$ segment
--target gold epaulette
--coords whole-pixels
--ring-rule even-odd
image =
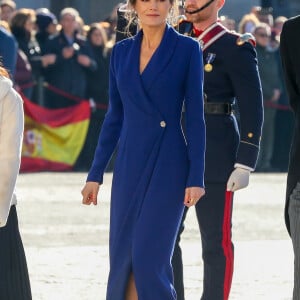
[[[239,46],[241,46],[246,43],[248,42],[249,43],[254,47],[256,46],[256,41],[254,37],[251,33],[245,33],[243,34],[238,36],[237,41],[236,39],[236,44]]]

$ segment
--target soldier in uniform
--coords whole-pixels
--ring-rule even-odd
[[[224,4],[225,0],[185,0],[185,13],[187,20],[179,23],[179,31],[184,34],[189,35],[197,39],[202,46],[204,66],[204,91],[206,95],[205,112],[205,118],[207,129],[206,159],[205,176],[206,194],[196,206],[196,213],[200,229],[202,245],[202,254],[204,266],[204,276],[202,300],[214,300],[229,299],[233,271],[234,251],[231,237],[233,197],[234,192],[248,185],[250,172],[254,170],[259,150],[259,144],[263,118],[262,97],[261,88],[257,65],[256,52],[254,48],[255,42],[252,36],[248,34],[241,36],[229,31],[218,22],[218,12]],[[184,299],[183,278],[181,254],[179,243],[180,237],[179,233],[173,258],[173,264],[175,280],[175,287],[180,300]],[[234,105],[238,107],[239,113],[239,124],[233,110]]]
[[[202,245],[202,254],[204,265],[204,276],[202,300],[215,300],[228,299],[232,282],[234,256],[231,235],[231,227],[233,196],[234,192],[247,186],[249,181],[250,172],[255,169],[259,148],[263,118],[262,95],[257,63],[254,38],[250,34],[240,35],[229,31],[218,22],[218,12],[224,4],[225,0],[186,0],[184,3],[186,20],[182,21],[176,26],[180,33],[191,36],[199,41],[203,50],[205,106],[206,136],[205,182],[206,188],[206,195],[196,204],[196,213],[200,229]],[[181,251],[179,243],[186,211],[176,244],[173,258],[174,282],[178,300],[184,300],[183,271]],[[117,37],[121,40],[125,25],[122,10],[119,15],[118,32]],[[239,124],[237,120],[233,108],[238,105],[239,115]]]

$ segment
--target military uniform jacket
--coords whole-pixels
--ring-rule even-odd
[[[149,279],[153,274],[141,275],[139,269],[140,265],[135,263],[134,248],[147,247],[143,255],[151,265],[155,265],[155,278],[160,278],[169,292],[162,294],[161,289],[155,287],[154,283],[152,294],[141,298],[146,299],[170,299],[172,282],[170,259],[178,228],[184,208],[183,202],[185,188],[189,186],[204,186],[205,127],[203,114],[202,73],[203,68],[199,44],[187,37],[180,35],[172,28],[167,26],[162,41],[144,70],[140,75],[139,68],[140,49],[143,34],[142,30],[135,36],[117,43],[113,50],[111,58],[109,95],[110,99],[108,112],[104,121],[93,164],[88,176],[88,181],[102,182],[103,171],[119,139],[118,153],[115,163],[111,197],[110,260],[111,265],[107,299],[118,300],[123,298],[132,263],[134,275],[145,280],[145,284],[149,285]],[[186,142],[181,127],[181,116],[184,100],[186,108]]]
[[[299,40],[300,28],[300,15],[287,21],[284,25],[281,36],[280,51],[283,64],[283,68],[285,75],[286,83],[290,104],[295,116],[295,126],[293,139],[290,154],[290,160],[288,173],[286,197],[285,218],[288,231],[290,231],[288,212],[289,200],[291,194],[297,183],[300,182],[300,169],[299,165],[300,157],[300,59],[299,55],[300,51],[300,44]]]
[[[207,134],[206,139],[205,182],[226,182],[233,169],[235,164],[241,164],[254,169],[256,164],[259,148],[263,118],[262,93],[257,64],[256,51],[252,44],[247,41],[244,42],[238,34],[231,32],[224,28],[225,33],[218,38],[213,35],[203,51],[203,59],[204,65],[210,64],[211,68],[204,72],[204,91],[207,98],[206,102],[235,104],[238,108],[239,118],[239,122],[237,122],[235,114],[206,114],[205,117]],[[179,30],[182,34],[193,36],[192,24],[183,20],[179,25]]]

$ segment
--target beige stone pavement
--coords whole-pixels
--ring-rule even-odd
[[[85,180],[86,174],[82,173],[37,173],[35,174],[20,174],[18,182],[19,203],[18,208],[20,227],[27,257],[34,300],[104,300],[108,269],[108,227],[111,174],[106,174],[101,191],[99,205],[95,207],[82,206],[80,192]],[[292,246],[284,225],[283,214],[286,174],[255,174],[251,176],[250,187],[236,193],[233,218],[233,235],[235,243],[235,269],[230,299],[235,300],[291,300],[293,273],[293,259]],[[202,280],[202,267],[200,239],[194,211],[192,208],[188,215],[182,243],[183,250],[186,292],[186,300],[200,299]]]

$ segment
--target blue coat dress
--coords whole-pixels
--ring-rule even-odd
[[[111,197],[110,236],[110,271],[107,290],[107,300],[124,300],[127,282],[131,271],[134,274],[139,300],[166,300],[177,299],[173,284],[172,266],[170,262],[178,229],[184,208],[183,201],[186,187],[197,186],[203,187],[205,140],[205,126],[203,112],[202,81],[203,76],[202,56],[198,43],[190,38],[180,35],[167,25],[162,41],[143,72],[139,73],[139,63],[141,43],[143,35],[142,30],[134,37],[116,44],[112,53],[110,69],[110,104],[99,139],[93,163],[87,180],[102,183],[105,166],[118,142],[118,153],[115,164]],[[181,117],[183,103],[185,103],[186,117],[186,137],[182,134]]]

